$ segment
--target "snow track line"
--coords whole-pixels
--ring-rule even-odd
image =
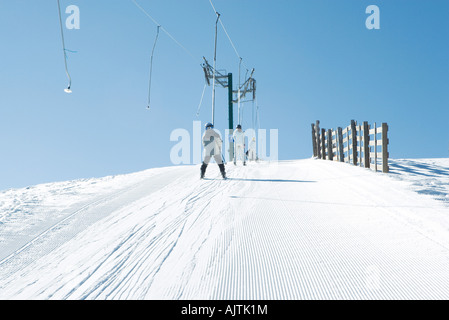
[[[232,210],[239,208],[242,212],[237,212],[232,229],[222,231],[221,236],[216,240],[209,265],[220,264],[215,270],[213,279],[222,279],[209,297],[215,299],[410,299],[447,297],[449,279],[446,266],[449,262],[446,248],[438,245],[420,233],[418,226],[405,224],[399,219],[394,219],[396,204],[403,201],[386,202],[378,197],[373,197],[371,189],[363,190],[363,183],[355,189],[350,171],[354,168],[343,167],[345,171],[330,170],[327,163],[308,162],[305,168],[293,169],[291,178],[303,180],[316,180],[313,175],[308,174],[309,164],[315,169],[311,171],[314,175],[318,173],[317,185],[311,184],[311,189],[300,184],[288,185],[279,182],[271,184],[262,193],[256,180],[250,183],[242,182],[247,188],[233,196],[236,206]],[[314,196],[329,192],[335,189],[343,190],[341,206],[335,206],[332,197],[327,202],[315,201],[321,198],[308,198],[308,192]],[[366,176],[370,183],[385,184],[394,191],[383,179],[388,177],[370,175],[370,172],[355,173],[361,177]],[[304,195],[289,193],[290,186],[299,186],[298,190],[306,191]],[[417,247],[408,245],[407,239],[413,239],[421,245]],[[247,202],[257,204],[253,208],[246,206]],[[237,218],[241,214],[246,216],[242,219]],[[373,190],[380,187],[372,184]],[[227,190],[231,196],[233,190]],[[374,226],[369,228],[371,220]],[[356,178],[360,182],[365,180]],[[252,181],[243,179],[238,181]],[[349,200],[348,205],[343,204]]]
[[[27,248],[32,245],[43,237],[50,232],[54,230],[76,215],[90,207],[97,205],[110,199],[115,197],[120,194],[126,192],[126,190],[122,190],[118,192],[104,197],[91,202],[76,210],[43,232],[38,235],[33,239],[11,254],[2,260],[0,262],[0,266],[1,266],[10,259],[19,254]]]
[[[370,263],[375,265],[381,270],[388,270],[390,274],[383,275],[389,280],[382,281],[382,292],[381,297],[398,298],[396,297],[413,298],[421,296],[414,291],[408,289],[410,278],[414,279],[414,288],[423,295],[427,297],[442,297],[448,290],[443,287],[448,284],[444,266],[444,259],[430,259],[426,263],[419,261],[418,265],[416,259],[417,254],[423,255],[420,260],[425,261],[426,257],[423,250],[399,243],[398,244],[405,249],[399,252],[391,243],[392,240],[397,241],[416,233],[424,237],[420,241],[428,247],[434,247],[431,243],[440,246],[448,252],[446,247],[423,234],[419,229],[409,223],[405,223],[391,212],[396,206],[383,207],[372,206],[381,210],[375,215],[360,211],[360,219],[368,220],[370,216],[382,218],[386,222],[385,218],[390,218],[395,224],[406,228],[397,228],[402,232],[397,235],[392,235],[382,230],[375,238],[363,229],[353,227],[357,216],[339,215],[344,219],[346,231],[339,234],[346,235],[353,235],[363,241],[363,246],[373,254],[370,262],[365,252],[358,252],[361,247],[355,247],[353,251],[342,251],[346,256],[342,261],[349,261],[350,257],[357,253],[358,259],[351,258],[352,261],[358,261],[368,269]],[[373,200],[373,203],[381,203],[385,200],[374,196],[369,190],[365,191],[364,187],[355,188],[344,180],[338,183],[341,190],[350,190],[350,194],[365,200]],[[435,271],[439,270],[439,279],[446,279],[440,282],[435,281],[433,286],[428,285],[429,278],[425,268],[430,267],[429,263],[436,264],[432,267]],[[367,294],[366,298],[372,298],[379,297],[379,292],[366,290],[362,294]],[[320,165],[320,169],[332,173],[325,165]],[[328,241],[331,246],[334,240],[331,236]],[[354,273],[350,280],[356,280],[357,278]],[[332,265],[329,260],[325,265]],[[347,292],[354,294],[354,289]],[[391,267],[392,262],[397,268]],[[357,293],[356,298],[361,296]],[[330,236],[332,234],[322,234]],[[359,279],[359,283],[364,279]]]
[[[0,268],[7,264],[10,260],[19,255],[26,250],[41,240],[45,241],[44,238],[50,233],[55,231],[65,225],[69,221],[81,213],[85,212],[102,204],[106,204],[107,202],[116,198],[121,195],[128,194],[132,194],[133,191],[143,186],[148,184],[153,185],[152,181],[158,179],[163,173],[148,178],[111,194],[107,195],[83,205],[82,207],[77,209],[44,231],[0,261]],[[44,255],[49,253],[50,251],[59,246],[56,242],[56,245],[49,251],[45,251]],[[69,238],[64,241],[65,242],[69,240],[75,236],[79,232],[76,232],[73,236]],[[22,262],[21,267],[22,269],[25,266]],[[101,219],[105,216],[100,215],[99,219]],[[171,182],[171,181],[162,186],[164,187]],[[98,220],[96,219],[90,223],[94,223]],[[31,260],[28,264],[32,262]]]
[[[156,283],[159,287],[161,282],[166,282],[167,276],[170,277],[176,276],[169,271],[170,267],[166,269],[164,264],[171,264],[177,260],[177,256],[184,254],[185,249],[185,244],[188,243],[185,237],[191,238],[191,243],[188,249],[190,253],[188,260],[185,261],[184,269],[181,275],[176,275],[178,280],[162,292],[156,291],[153,293],[149,285],[146,290],[145,299],[155,297],[155,292],[158,292],[162,297],[166,297],[170,299],[182,299],[186,293],[185,287],[190,284],[192,274],[197,272],[197,263],[198,255],[208,241],[214,225],[211,221],[212,216],[215,211],[211,203],[215,197],[223,191],[220,186],[229,184],[221,178],[215,179],[204,179],[192,186],[193,190],[184,195],[181,202],[183,208],[182,213],[177,220],[183,223],[183,231],[176,240],[182,242],[184,249],[180,248],[175,253],[174,249],[169,252],[170,256],[167,256],[158,267],[159,272],[152,277],[151,287]],[[207,221],[211,222],[206,229],[204,225]]]
[[[59,299],[221,299],[234,300],[288,299],[437,299],[449,296],[449,249],[432,240],[432,228],[421,224],[428,215],[444,216],[446,209],[430,199],[414,199],[414,193],[404,185],[386,175],[377,175],[359,168],[323,161],[302,160],[274,165],[263,163],[242,167],[226,166],[230,180],[222,180],[216,165],[207,172],[209,179],[199,180],[197,167],[185,168],[172,174],[165,172],[160,182],[166,186],[154,193],[144,183],[125,193],[94,199],[76,210],[83,210],[59,226],[54,225],[40,238],[28,244],[29,248],[42,244],[44,251],[38,260],[26,261],[28,248],[20,248],[14,261],[17,265],[14,273],[2,274],[0,281],[0,297]],[[103,211],[104,219],[74,237],[68,227],[89,212]],[[62,240],[54,250],[49,238],[54,232]],[[7,261],[0,265],[1,271],[6,270]],[[430,212],[425,211],[428,203]]]
[[[90,272],[80,285],[68,295],[64,295],[64,299],[79,297],[83,299],[125,299],[130,296],[139,297],[145,299],[147,295],[153,288],[153,283],[163,281],[167,277],[160,274],[166,272],[165,265],[173,262],[173,254],[179,254],[178,242],[182,242],[185,234],[195,232],[191,229],[203,226],[197,223],[208,206],[208,200],[221,191],[215,186],[223,183],[218,181],[207,182],[199,181],[194,185],[190,185],[194,190],[185,189],[188,193],[183,192],[170,198],[150,217],[133,232],[131,237],[125,236],[126,242],[118,246],[110,255],[103,257],[99,262],[102,271]],[[188,275],[195,270],[195,254],[186,267],[185,274],[182,278],[182,283],[188,283],[190,278]],[[207,234],[205,238],[198,238],[191,250],[199,251],[207,239]],[[173,295],[182,295],[182,286],[176,285],[171,291]],[[179,205],[184,206],[184,210],[175,215],[170,213]],[[116,261],[119,267],[111,269],[111,261]],[[205,202],[200,203],[201,209],[195,204],[201,197]],[[100,274],[108,270],[104,277]],[[157,232],[154,224],[158,225]],[[192,177],[191,172],[187,176]],[[125,208],[123,213],[129,210]],[[156,221],[151,217],[156,217]],[[139,276],[141,273],[144,277]]]
[[[449,243],[443,243],[443,241],[437,239],[420,228],[413,224],[400,214],[394,214],[389,211],[393,211],[396,213],[398,208],[405,208],[416,209],[416,208],[429,210],[433,210],[434,208],[427,206],[423,206],[419,207],[410,205],[399,205],[383,204],[386,200],[376,195],[375,190],[380,187],[377,185],[371,185],[368,183],[364,183],[363,180],[359,183],[357,188],[351,183],[342,182],[342,188],[350,190],[352,194],[357,196],[365,201],[369,198],[372,202],[372,204],[357,204],[358,206],[371,207],[375,207],[384,212],[393,219],[407,227],[412,229],[431,241],[432,241],[449,251]],[[367,169],[359,167],[353,167],[364,171],[368,178],[370,175],[377,174]],[[406,193],[403,191],[396,191],[405,199],[410,198],[410,193]],[[321,168],[329,173],[333,172],[326,166],[321,166]],[[436,202],[435,208],[438,208],[438,202]],[[390,177],[386,176],[384,177],[388,179]]]

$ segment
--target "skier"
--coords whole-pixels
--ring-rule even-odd
[[[245,134],[242,130],[242,129],[241,124],[237,125],[236,129],[233,134],[234,146],[235,153],[234,158],[234,165],[236,165],[237,158],[243,161],[243,165],[245,166],[246,165],[244,148],[245,146]]]
[[[205,126],[205,131],[203,135],[202,140],[205,151],[205,155],[204,160],[201,167],[201,179],[203,179],[205,175],[206,170],[212,156],[213,156],[220,169],[223,178],[226,179],[225,167],[222,158],[221,150],[222,142],[220,135],[212,128],[214,127],[212,123],[207,123]]]
[[[253,161],[257,160],[256,149],[256,139],[254,136],[249,144],[249,145],[247,153],[248,159],[249,161]]]

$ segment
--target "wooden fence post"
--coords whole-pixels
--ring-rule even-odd
[[[344,151],[346,151],[346,157],[344,157],[344,162],[350,163],[350,136],[349,132],[350,128],[349,126],[343,129],[343,135],[346,135],[346,138],[343,139],[343,143],[346,142],[346,148],[344,148]],[[346,160],[347,157],[347,162]]]
[[[376,173],[377,171],[377,125],[375,121],[374,126],[374,169]]]
[[[320,121],[318,120],[317,119],[315,127],[316,137],[316,141],[317,155],[318,159],[321,159],[320,144],[320,129],[319,125]]]
[[[358,146],[357,150],[357,158],[358,164],[357,164],[360,168],[362,165],[362,130],[362,126],[358,124],[357,127],[357,142]]]
[[[357,165],[357,138],[356,125],[354,120],[351,120],[351,130],[352,144],[353,160],[353,164],[356,165]]]
[[[338,137],[337,130],[332,130],[332,145],[333,161],[338,161],[339,157],[338,152]]]
[[[339,150],[339,160],[340,162],[344,162],[344,154],[343,141],[343,137],[342,128],[340,127],[337,128],[338,140],[338,147],[337,147]]]
[[[388,159],[389,155],[388,150],[388,144],[389,142],[387,134],[388,132],[388,127],[387,123],[382,123],[382,172],[387,173],[389,172]]]
[[[325,141],[326,140],[325,135],[325,130],[323,127],[321,130],[321,143],[322,159],[325,160],[326,160],[326,156]]]
[[[316,137],[315,124],[314,126],[313,122],[311,125],[312,129],[312,137],[313,153],[313,157],[317,157],[316,139]]]
[[[333,160],[333,147],[332,134],[332,130],[330,129],[328,129],[327,134],[328,140],[327,138],[328,146],[328,160]]]
[[[340,126],[335,131],[331,129],[327,130],[319,127],[319,122],[317,119],[316,124],[311,123],[312,133],[313,156],[320,159],[333,161],[346,162],[345,155],[345,151],[347,150],[348,163],[363,166],[366,168],[372,168],[371,163],[373,159],[374,171],[378,172],[378,158],[382,157],[382,172],[389,173],[389,167],[388,160],[389,156],[388,147],[389,142],[388,135],[388,124],[384,123],[378,128],[375,122],[372,128],[367,121],[363,121],[363,126],[358,124],[352,119],[351,124],[343,130]],[[381,134],[381,140],[378,139],[377,134]],[[378,146],[381,146],[381,152],[378,152]],[[347,142],[347,147],[343,147],[345,142]],[[373,133],[373,140],[369,137]],[[373,146],[373,152],[370,151]],[[346,138],[343,137],[346,133]]]
[[[370,152],[369,141],[370,137],[369,132],[369,126],[367,121],[366,120],[363,124],[363,139],[364,167],[366,168],[370,168]]]

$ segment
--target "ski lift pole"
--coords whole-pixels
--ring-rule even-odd
[[[229,130],[229,134],[232,135],[233,133],[234,128],[233,119],[233,80],[232,73],[228,73],[228,104]],[[234,144],[230,142],[229,149],[229,161],[233,161],[234,157]]]
[[[239,67],[239,76],[238,93],[238,124],[241,124],[240,117],[240,98],[241,82],[241,74],[240,76],[241,70],[241,66],[242,58],[240,58]]]
[[[220,16],[221,15],[217,12],[216,11],[217,17],[215,28],[215,39],[214,54],[213,81],[212,101],[212,124],[214,124],[215,110],[215,81],[216,75],[215,77],[216,69],[216,60],[217,44],[218,24]]]

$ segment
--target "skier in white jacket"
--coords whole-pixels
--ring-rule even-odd
[[[204,160],[201,167],[201,179],[203,179],[205,175],[206,169],[209,163],[212,156],[213,156],[220,169],[223,178],[226,179],[225,167],[222,158],[221,150],[222,142],[220,135],[213,129],[214,125],[208,122],[205,126],[205,131],[203,135],[202,140],[205,151],[205,155]]]
[[[234,153],[235,151],[234,160],[234,164],[235,166],[238,159],[242,161],[244,166],[246,165],[245,157],[245,153],[244,149],[245,145],[245,134],[240,124],[238,125],[237,125],[236,129],[233,134],[234,146]]]
[[[249,145],[247,153],[248,159],[249,161],[253,161],[257,160],[256,147],[256,139],[254,136],[249,144]]]

